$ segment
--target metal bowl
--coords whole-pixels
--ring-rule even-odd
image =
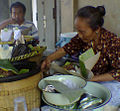
[[[56,105],[68,105],[72,104],[80,99],[81,95],[86,91],[82,89],[84,88],[82,87],[85,87],[86,83],[87,82],[83,79],[79,77],[71,75],[53,75],[55,76],[50,76],[45,78],[40,81],[38,85],[41,90],[43,91],[43,95],[46,101],[47,101],[51,104]],[[78,98],[71,102],[70,103],[69,99],[60,93],[47,92],[43,90],[47,85],[45,82],[45,80],[56,80],[62,82],[66,80],[72,81],[76,86],[78,88],[79,88],[80,91],[81,89],[80,95],[79,93]]]

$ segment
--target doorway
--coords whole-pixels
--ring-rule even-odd
[[[40,45],[45,46],[47,46],[48,50],[49,49],[55,50],[55,45],[58,39],[59,39],[60,31],[60,11],[59,7],[60,8],[59,4],[60,0],[37,0],[37,12],[38,10],[37,14],[38,18],[36,19],[38,19],[37,23],[40,37]]]

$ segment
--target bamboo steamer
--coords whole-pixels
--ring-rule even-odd
[[[19,80],[10,82],[6,82],[0,83],[0,111],[14,111],[14,99],[18,97],[25,97],[28,110],[29,111],[31,111],[33,107],[34,108],[39,108],[41,104],[41,94],[39,89],[38,88],[38,83],[42,78],[43,77],[41,72],[38,73],[32,76],[28,77],[24,79]]]

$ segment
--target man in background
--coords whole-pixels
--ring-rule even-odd
[[[38,42],[39,42],[38,30],[37,29],[33,23],[29,21],[26,21],[25,18],[26,8],[24,4],[20,2],[16,2],[12,4],[10,8],[11,16],[12,17],[0,23],[0,30],[4,28],[13,29],[17,27],[17,28],[21,30],[22,34],[25,35],[32,36],[34,39],[35,40]]]

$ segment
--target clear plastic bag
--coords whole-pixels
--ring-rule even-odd
[[[7,30],[1,30],[1,41],[6,42],[10,40],[11,40],[12,34],[13,31],[9,29]]]

